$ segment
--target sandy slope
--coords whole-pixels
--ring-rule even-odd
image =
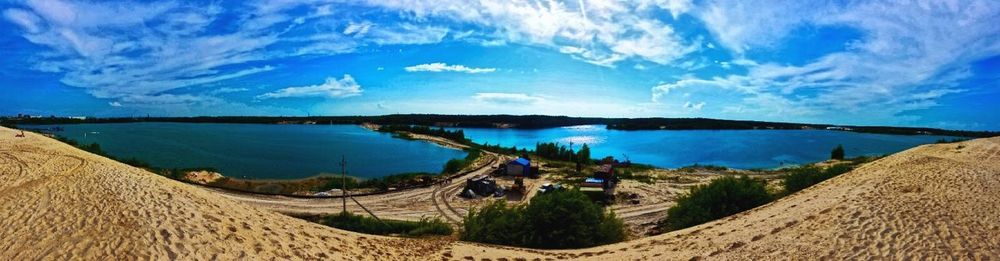
[[[206,259],[215,256],[225,259],[321,259],[380,260],[403,259],[430,260],[474,258],[478,260],[589,259],[600,260],[667,259],[689,260],[695,257],[714,259],[829,259],[929,257],[1000,257],[1000,138],[977,140],[963,143],[924,146],[896,154],[763,207],[694,228],[628,242],[581,250],[543,251],[436,240],[415,240],[363,235],[319,226],[264,210],[86,153],[32,133],[26,138],[14,138],[14,131],[0,128],[0,240],[0,260],[19,260],[43,257],[63,259],[71,257],[166,258]]]

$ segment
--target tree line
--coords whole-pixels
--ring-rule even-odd
[[[543,158],[562,161],[576,162],[583,164],[589,164],[591,160],[590,148],[587,144],[583,144],[578,150],[574,152],[573,149],[558,143],[544,143],[540,142],[536,143],[535,154]]]
[[[428,114],[394,114],[377,116],[244,116],[186,117],[132,117],[76,119],[55,117],[28,118],[0,117],[3,122],[11,121],[15,124],[64,124],[89,123],[158,122],[215,123],[258,123],[262,124],[315,122],[317,124],[352,124],[373,123],[383,125],[413,125],[476,128],[503,128],[536,129],[583,125],[606,125],[608,129],[625,130],[724,130],[769,129],[801,129],[805,128],[822,129],[829,127],[845,127],[857,132],[904,135],[938,135],[968,137],[991,137],[1000,135],[1000,132],[948,130],[931,128],[897,127],[885,126],[840,126],[836,125],[711,119],[703,118],[602,118],[535,115],[450,115]]]

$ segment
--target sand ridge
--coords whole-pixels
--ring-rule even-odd
[[[14,131],[0,127],[0,239],[0,260],[62,259],[252,259],[397,260],[530,260],[563,259],[608,260],[772,259],[830,259],[950,257],[964,259],[986,259],[1000,255],[1000,191],[1000,138],[980,139],[961,143],[928,145],[895,154],[762,207],[699,226],[652,237],[594,248],[571,250],[537,250],[434,239],[409,239],[365,235],[321,226],[262,209],[85,152],[31,132],[24,138],[14,138]]]

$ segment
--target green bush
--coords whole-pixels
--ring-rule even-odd
[[[448,224],[440,219],[423,219],[419,221],[381,220],[366,216],[352,214],[348,212],[342,212],[338,214],[304,218],[325,225],[346,230],[363,233],[381,235],[390,235],[395,234],[414,237],[428,235],[449,235],[453,233],[452,227]]]
[[[502,201],[496,201],[482,208],[472,210],[464,220],[461,240],[487,243],[549,249],[579,248],[619,242],[625,239],[624,224],[611,213],[607,212],[581,192],[574,190],[562,190],[535,196],[527,206],[508,206]]]
[[[450,174],[454,173],[458,173],[466,164],[466,162],[462,159],[450,159],[445,165],[443,170],[442,173]]]
[[[773,199],[767,192],[764,182],[752,179],[746,176],[738,177],[725,177],[717,179],[706,185],[700,185],[692,189],[690,193],[679,198],[676,205],[668,210],[668,217],[659,223],[662,228],[669,230],[677,230],[701,224],[760,206],[769,202]]]
[[[831,159],[839,160],[843,160],[845,157],[845,153],[844,149],[842,145],[839,145],[831,151]]]
[[[789,174],[784,177],[785,194],[790,194],[801,190],[841,174],[848,172],[852,169],[852,165],[846,163],[831,166],[825,169],[821,169],[814,166],[803,167],[792,169]]]

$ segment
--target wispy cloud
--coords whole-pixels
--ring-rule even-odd
[[[706,102],[693,103],[689,101],[688,101],[682,106],[685,108],[692,110],[699,111],[705,106]]]
[[[435,63],[421,64],[412,66],[404,67],[405,71],[410,72],[457,72],[474,74],[477,73],[486,73],[495,72],[497,68],[473,68],[467,67],[463,65],[449,65],[445,63],[439,63]]]
[[[745,58],[734,59],[730,63],[748,68],[746,73],[695,79],[685,79],[653,87],[652,100],[658,100],[679,87],[698,91],[707,88],[721,88],[735,91],[727,93],[742,104],[730,104],[728,112],[739,112],[745,115],[806,114],[840,117],[864,114],[864,119],[874,122],[890,122],[904,112],[930,108],[938,105],[936,98],[964,91],[956,86],[960,81],[971,76],[968,67],[972,62],[1000,54],[1000,26],[996,28],[994,18],[1000,8],[996,1],[970,1],[960,5],[932,1],[917,3],[854,2],[846,3],[818,2],[766,2],[750,5],[737,1],[713,1],[693,12],[704,21],[709,31],[737,57],[743,57],[747,50],[758,49],[768,50],[781,43],[797,27],[832,27],[849,28],[861,31],[866,37],[844,43],[849,48],[824,55],[814,60],[798,65],[756,61]]]
[[[540,102],[545,100],[543,98],[522,93],[478,93],[472,98],[478,101],[483,102],[502,104],[532,104]]]
[[[334,77],[327,78],[325,82],[321,84],[306,86],[285,88],[263,94],[257,96],[258,99],[289,98],[296,97],[314,97],[343,98],[357,96],[361,95],[363,91],[360,85],[356,83],[354,79],[349,75],[345,75],[341,80]]]

